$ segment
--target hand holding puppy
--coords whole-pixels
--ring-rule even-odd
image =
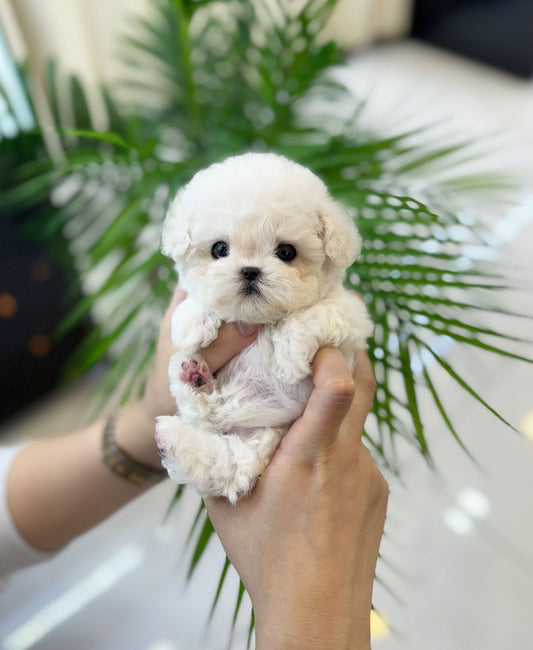
[[[370,647],[369,625],[373,579],[386,512],[388,487],[361,440],[364,422],[370,408],[374,391],[374,380],[366,352],[357,352],[353,380],[343,357],[335,350],[326,348],[319,351],[313,364],[314,389],[304,413],[289,430],[251,495],[233,506],[224,499],[206,499],[207,510],[228,555],[239,574],[252,600],[256,618],[256,649],[276,650],[281,648],[332,649],[341,648],[366,649]]]

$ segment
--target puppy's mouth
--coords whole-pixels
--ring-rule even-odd
[[[261,291],[255,282],[249,282],[242,286],[240,291],[241,295],[248,296],[261,296]]]

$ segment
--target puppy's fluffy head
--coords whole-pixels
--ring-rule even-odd
[[[162,251],[176,262],[181,283],[188,292],[198,297],[227,321],[274,322],[292,311],[310,306],[329,291],[333,284],[340,281],[344,269],[354,261],[361,249],[361,239],[345,209],[331,198],[323,182],[305,167],[274,154],[250,154],[226,159],[199,172],[179,193],[170,207],[163,229]]]

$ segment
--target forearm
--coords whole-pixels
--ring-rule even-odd
[[[127,481],[106,467],[102,461],[101,444],[104,420],[99,420],[76,432],[35,442],[21,451],[14,461],[8,477],[8,502],[15,525],[26,541],[36,548],[49,551],[58,550],[70,541],[102,521],[147,489]],[[145,464],[157,467],[157,449],[148,430],[151,423],[137,403],[127,406],[117,420],[115,436],[120,445],[134,458]]]

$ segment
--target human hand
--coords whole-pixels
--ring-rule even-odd
[[[115,428],[115,434],[119,444],[135,458],[153,467],[160,467],[160,459],[154,438],[155,418],[160,415],[167,415],[176,413],[176,404],[170,392],[168,372],[170,358],[176,352],[171,340],[171,320],[176,307],[185,299],[186,293],[177,285],[164,317],[160,329],[154,361],[147,382],[144,394],[140,401],[127,405],[121,412]],[[230,324],[224,323],[220,329],[217,339],[202,351],[202,355],[213,375],[233,357],[255,340],[258,331],[248,326],[244,334],[234,323]]]
[[[375,567],[386,514],[388,486],[361,440],[364,423],[371,406],[376,384],[366,352],[357,352],[353,379],[340,352],[325,347],[317,353],[313,365],[314,388],[304,414],[293,424],[251,495],[233,506],[223,499],[206,499],[207,510],[227,554],[240,576],[251,598],[255,612],[257,649],[297,648],[360,649],[370,647],[370,613]]]

